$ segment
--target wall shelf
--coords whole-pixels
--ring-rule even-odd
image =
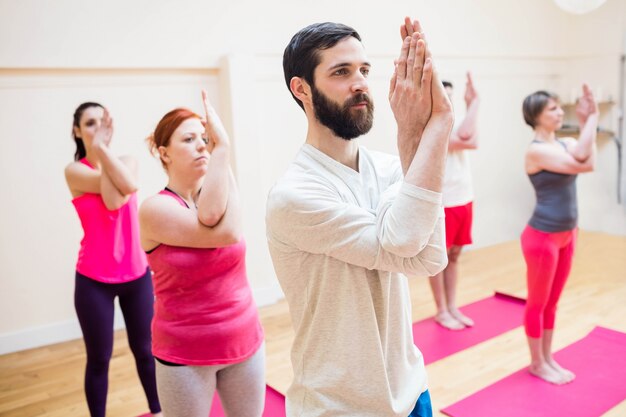
[[[618,163],[617,182],[617,199],[618,203],[622,203],[622,196],[621,191],[622,185],[622,139],[621,134],[622,130],[621,125],[623,118],[620,107],[615,101],[612,100],[598,101],[599,113],[599,119],[597,133],[597,140],[607,139],[614,142],[616,146]],[[561,106],[564,111],[564,120],[562,128],[556,132],[557,137],[571,137],[578,138],[580,131],[575,111],[576,107],[576,103],[562,103]],[[624,62],[624,57],[621,61]]]
[[[561,129],[557,130],[556,133],[557,137],[578,137],[580,133],[580,129],[579,126],[567,125],[563,125]],[[616,133],[612,130],[605,129],[601,127],[598,127],[597,132],[597,139],[610,139],[616,136]]]
[[[617,137],[618,125],[619,121],[618,114],[618,108],[614,100],[598,101],[599,113],[598,139],[612,139]],[[562,103],[561,106],[564,111],[564,122],[562,128],[557,131],[557,136],[562,137],[569,136],[574,137],[578,137],[580,131],[575,113],[576,103]]]

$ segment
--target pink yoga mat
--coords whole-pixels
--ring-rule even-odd
[[[529,374],[525,368],[440,411],[452,417],[498,416],[517,417],[552,417],[556,416],[579,417],[599,416],[626,399],[626,334],[597,326],[587,336],[556,353],[555,357],[558,362],[576,374],[576,379],[569,384],[558,386],[545,382]]]
[[[263,417],[286,417],[285,404],[285,397],[277,391],[269,386],[266,386],[265,408],[263,413]],[[222,408],[218,395],[215,395],[209,417],[225,417],[225,414]],[[150,414],[145,414],[138,417],[150,417]],[[246,401],[246,399],[242,397],[241,401]]]
[[[448,330],[436,323],[433,318],[426,319],[413,324],[413,334],[414,342],[424,356],[425,363],[429,364],[522,325],[525,300],[509,295],[497,292],[492,296],[460,308],[462,312],[475,321],[475,326],[457,331]]]

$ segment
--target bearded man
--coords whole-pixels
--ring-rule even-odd
[[[283,63],[285,80],[293,97],[304,111],[308,122],[306,141],[287,171],[269,192],[266,221],[268,244],[276,273],[289,305],[295,336],[291,356],[295,378],[287,393],[287,416],[323,416],[384,417],[433,416],[423,358],[413,341],[410,300],[406,275],[436,275],[447,263],[441,191],[447,146],[454,118],[450,102],[433,67],[432,59],[418,22],[406,19],[403,26],[404,40],[390,85],[389,99],[397,124],[398,157],[370,151],[359,145],[356,139],[370,130],[373,122],[373,105],[368,86],[369,63],[357,31],[347,26],[335,23],[313,24],[299,31],[284,50]]]

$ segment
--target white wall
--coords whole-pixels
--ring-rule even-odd
[[[199,88],[206,87],[233,137],[235,165],[242,195],[250,281],[259,304],[271,303],[280,295],[263,236],[266,192],[304,141],[305,118],[283,84],[281,60],[282,50],[294,32],[313,21],[332,20],[353,25],[361,34],[373,65],[370,85],[377,108],[374,128],[362,141],[368,147],[395,152],[394,123],[386,99],[388,80],[399,41],[398,26],[405,14],[420,16],[425,27],[440,71],[458,87],[455,105],[461,110],[464,71],[472,69],[483,100],[480,116],[481,148],[472,155],[476,195],[475,246],[483,246],[517,238],[532,209],[533,197],[521,160],[532,133],[522,122],[520,106],[524,96],[540,87],[555,90],[565,98],[582,79],[617,98],[617,69],[613,66],[623,49],[626,1],[610,0],[596,12],[580,17],[565,14],[547,0],[481,0],[403,1],[397,2],[299,1],[294,2],[238,0],[227,2],[186,0],[175,2],[164,0],[123,2],[0,0],[0,124],[1,128],[0,177],[5,188],[0,223],[0,353],[80,336],[72,306],[73,272],[81,231],[63,180],[63,167],[71,160],[74,145],[69,135],[72,111],[81,101],[96,100],[110,108],[116,123],[114,150],[135,155],[140,159],[142,199],[163,187],[165,179],[158,162],[149,156],[143,140],[166,111],[180,105],[200,111]],[[581,227],[626,235],[626,209],[616,204],[616,153],[613,144],[600,142],[598,171],[580,178]]]
[[[0,220],[0,317],[0,352],[9,350],[12,346],[25,347],[36,341],[38,332],[46,332],[48,341],[53,342],[80,335],[73,312],[73,273],[82,232],[78,218],[72,206],[63,173],[63,167],[73,159],[74,143],[70,136],[73,110],[79,103],[90,100],[107,104],[114,118],[115,134],[112,146],[116,153],[137,155],[140,165],[141,199],[160,190],[165,184],[165,177],[158,161],[150,156],[144,140],[165,112],[177,106],[188,105],[200,110],[199,85],[207,86],[220,111],[217,93],[217,70],[43,70],[2,71],[0,78],[0,122],[3,133],[0,157],[0,174],[5,189]]]

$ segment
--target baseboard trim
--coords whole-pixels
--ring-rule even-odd
[[[277,302],[284,298],[284,295],[279,285],[276,284],[271,286],[253,290],[253,296],[255,300],[258,307],[268,306]]]
[[[82,338],[82,334],[77,317],[69,320],[54,323],[46,325],[33,327],[9,333],[0,334],[0,355],[35,348]],[[275,303],[284,297],[282,291],[278,285],[253,290],[253,295],[258,307],[270,305]],[[125,324],[118,304],[116,303],[114,322],[114,330],[125,329]]]
[[[37,326],[21,330],[0,335],[0,355],[35,348],[82,338],[82,333],[77,317],[72,319],[41,326]],[[125,323],[117,302],[114,314],[114,329],[116,330],[125,328]]]

